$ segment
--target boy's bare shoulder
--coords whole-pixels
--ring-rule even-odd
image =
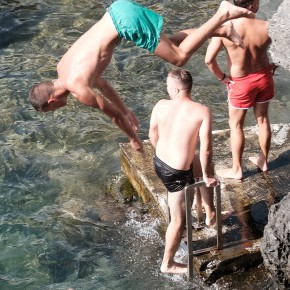
[[[198,102],[192,101],[191,104],[192,102],[192,106],[204,111],[210,111],[210,108],[207,106],[203,104]]]

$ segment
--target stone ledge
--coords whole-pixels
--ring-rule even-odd
[[[269,206],[281,200],[283,196],[289,192],[290,182],[290,141],[289,124],[274,124],[272,128],[272,145],[269,160],[269,172],[262,173],[252,164],[247,160],[249,156],[258,154],[259,149],[257,131],[257,126],[245,128],[246,142],[245,152],[243,156],[245,177],[244,181],[221,180],[222,190],[222,210],[234,210],[233,216],[223,222],[223,239],[225,247],[217,253],[202,254],[194,257],[194,267],[197,273],[206,280],[211,283],[222,276],[235,271],[256,266],[262,262],[259,246],[264,227],[267,223]],[[154,149],[148,140],[144,142],[144,153],[142,154],[131,149],[129,144],[120,144],[122,170],[144,202],[154,202],[166,222],[168,220],[167,201],[167,194],[164,186],[154,172],[152,159],[154,155]],[[231,155],[229,137],[229,130],[221,130],[213,132],[214,152],[214,160],[216,169],[231,165]],[[215,245],[215,230],[205,228],[199,231],[193,231],[193,246],[194,250],[210,247]]]

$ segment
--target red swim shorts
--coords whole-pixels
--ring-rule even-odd
[[[274,96],[274,85],[272,73],[269,67],[262,70],[255,73],[249,74],[245,76],[236,78],[234,77],[230,78],[234,81],[234,84],[229,82],[227,86],[228,92],[228,100],[231,106],[238,109],[247,109],[253,107],[257,103],[264,103],[270,101]]]

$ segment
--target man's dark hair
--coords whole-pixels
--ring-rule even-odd
[[[185,89],[186,90],[190,92],[192,88],[192,82],[193,82],[191,73],[188,71],[182,69],[178,69],[176,70],[171,70],[168,75],[176,79],[180,80],[183,85]]]
[[[254,0],[233,0],[234,4],[237,6],[241,7],[246,8],[250,5],[253,4]]]
[[[33,86],[29,94],[29,100],[33,107],[38,111],[43,111],[48,105],[48,101],[50,98],[50,97],[54,90],[54,86],[52,82],[48,81],[45,81]]]

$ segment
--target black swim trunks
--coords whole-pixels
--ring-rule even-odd
[[[187,185],[189,185],[195,183],[195,181],[193,177],[193,170],[192,165],[189,170],[180,170],[174,169],[169,166],[161,160],[156,156],[154,158],[153,156],[153,161],[155,169],[155,171],[157,175],[161,180],[169,192],[176,192],[181,190]]]

